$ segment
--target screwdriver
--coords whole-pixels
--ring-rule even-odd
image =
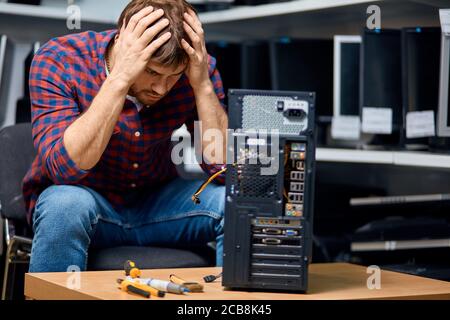
[[[123,286],[131,286],[136,288],[151,295],[158,297],[163,297],[165,296],[165,292],[149,286],[136,280],[137,279],[131,279],[127,278],[126,280],[120,279],[116,281]]]
[[[127,277],[128,282],[129,281],[138,282],[144,285],[145,285],[149,286],[158,290],[164,291],[169,293],[180,294],[186,293],[191,291],[187,287],[168,281],[151,278],[139,278],[133,279],[129,277]]]
[[[131,261],[132,260],[127,260],[124,264],[124,268],[126,276],[130,276],[131,278],[135,278],[140,277],[141,273],[141,270],[136,266],[135,262]]]
[[[123,281],[122,279],[117,279],[118,284],[119,282],[120,287],[119,287],[122,291],[126,292],[130,292],[144,297],[146,298],[150,298],[150,293],[147,291],[141,289],[134,284],[131,283],[127,281]]]

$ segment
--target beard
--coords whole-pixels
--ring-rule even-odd
[[[154,92],[150,90],[138,90],[132,86],[129,91],[128,95],[135,97],[139,103],[143,104],[145,106],[151,106],[155,104],[165,96],[161,96]]]

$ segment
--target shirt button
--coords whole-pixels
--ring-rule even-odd
[[[140,137],[141,133],[138,131],[136,131],[134,135],[137,137]]]
[[[134,163],[133,166],[133,168],[137,169],[138,167],[139,169],[139,164],[138,163]]]
[[[130,188],[136,188],[136,184],[134,183],[133,182],[130,186],[132,187]]]

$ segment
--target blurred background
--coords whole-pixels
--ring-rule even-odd
[[[450,281],[450,172],[449,41],[445,14],[440,18],[439,9],[450,8],[450,1],[430,0],[389,1],[343,0],[299,0],[287,1],[265,0],[190,0],[197,9],[205,30],[208,52],[217,59],[225,89],[235,88],[278,90],[315,91],[317,96],[316,132],[317,152],[313,262],[345,261],[367,265],[374,264],[384,268]],[[0,2],[0,128],[30,122],[28,71],[34,52],[52,37],[89,30],[99,31],[114,28],[118,17],[128,0],[29,0]],[[197,178],[203,175],[197,163],[187,163],[178,169],[185,178]],[[78,13],[67,9],[71,4],[79,7],[81,15],[81,29],[68,29],[68,21]],[[12,225],[3,221],[0,230],[2,260],[6,255],[6,230],[12,233]],[[183,128],[174,133],[179,136],[188,134]]]

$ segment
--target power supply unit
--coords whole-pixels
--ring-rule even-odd
[[[308,284],[308,266],[311,259],[312,237],[315,150],[314,129],[315,94],[311,92],[244,90],[231,89],[229,93],[229,130],[227,148],[226,194],[224,240],[223,286],[230,289],[256,289],[306,292]]]

